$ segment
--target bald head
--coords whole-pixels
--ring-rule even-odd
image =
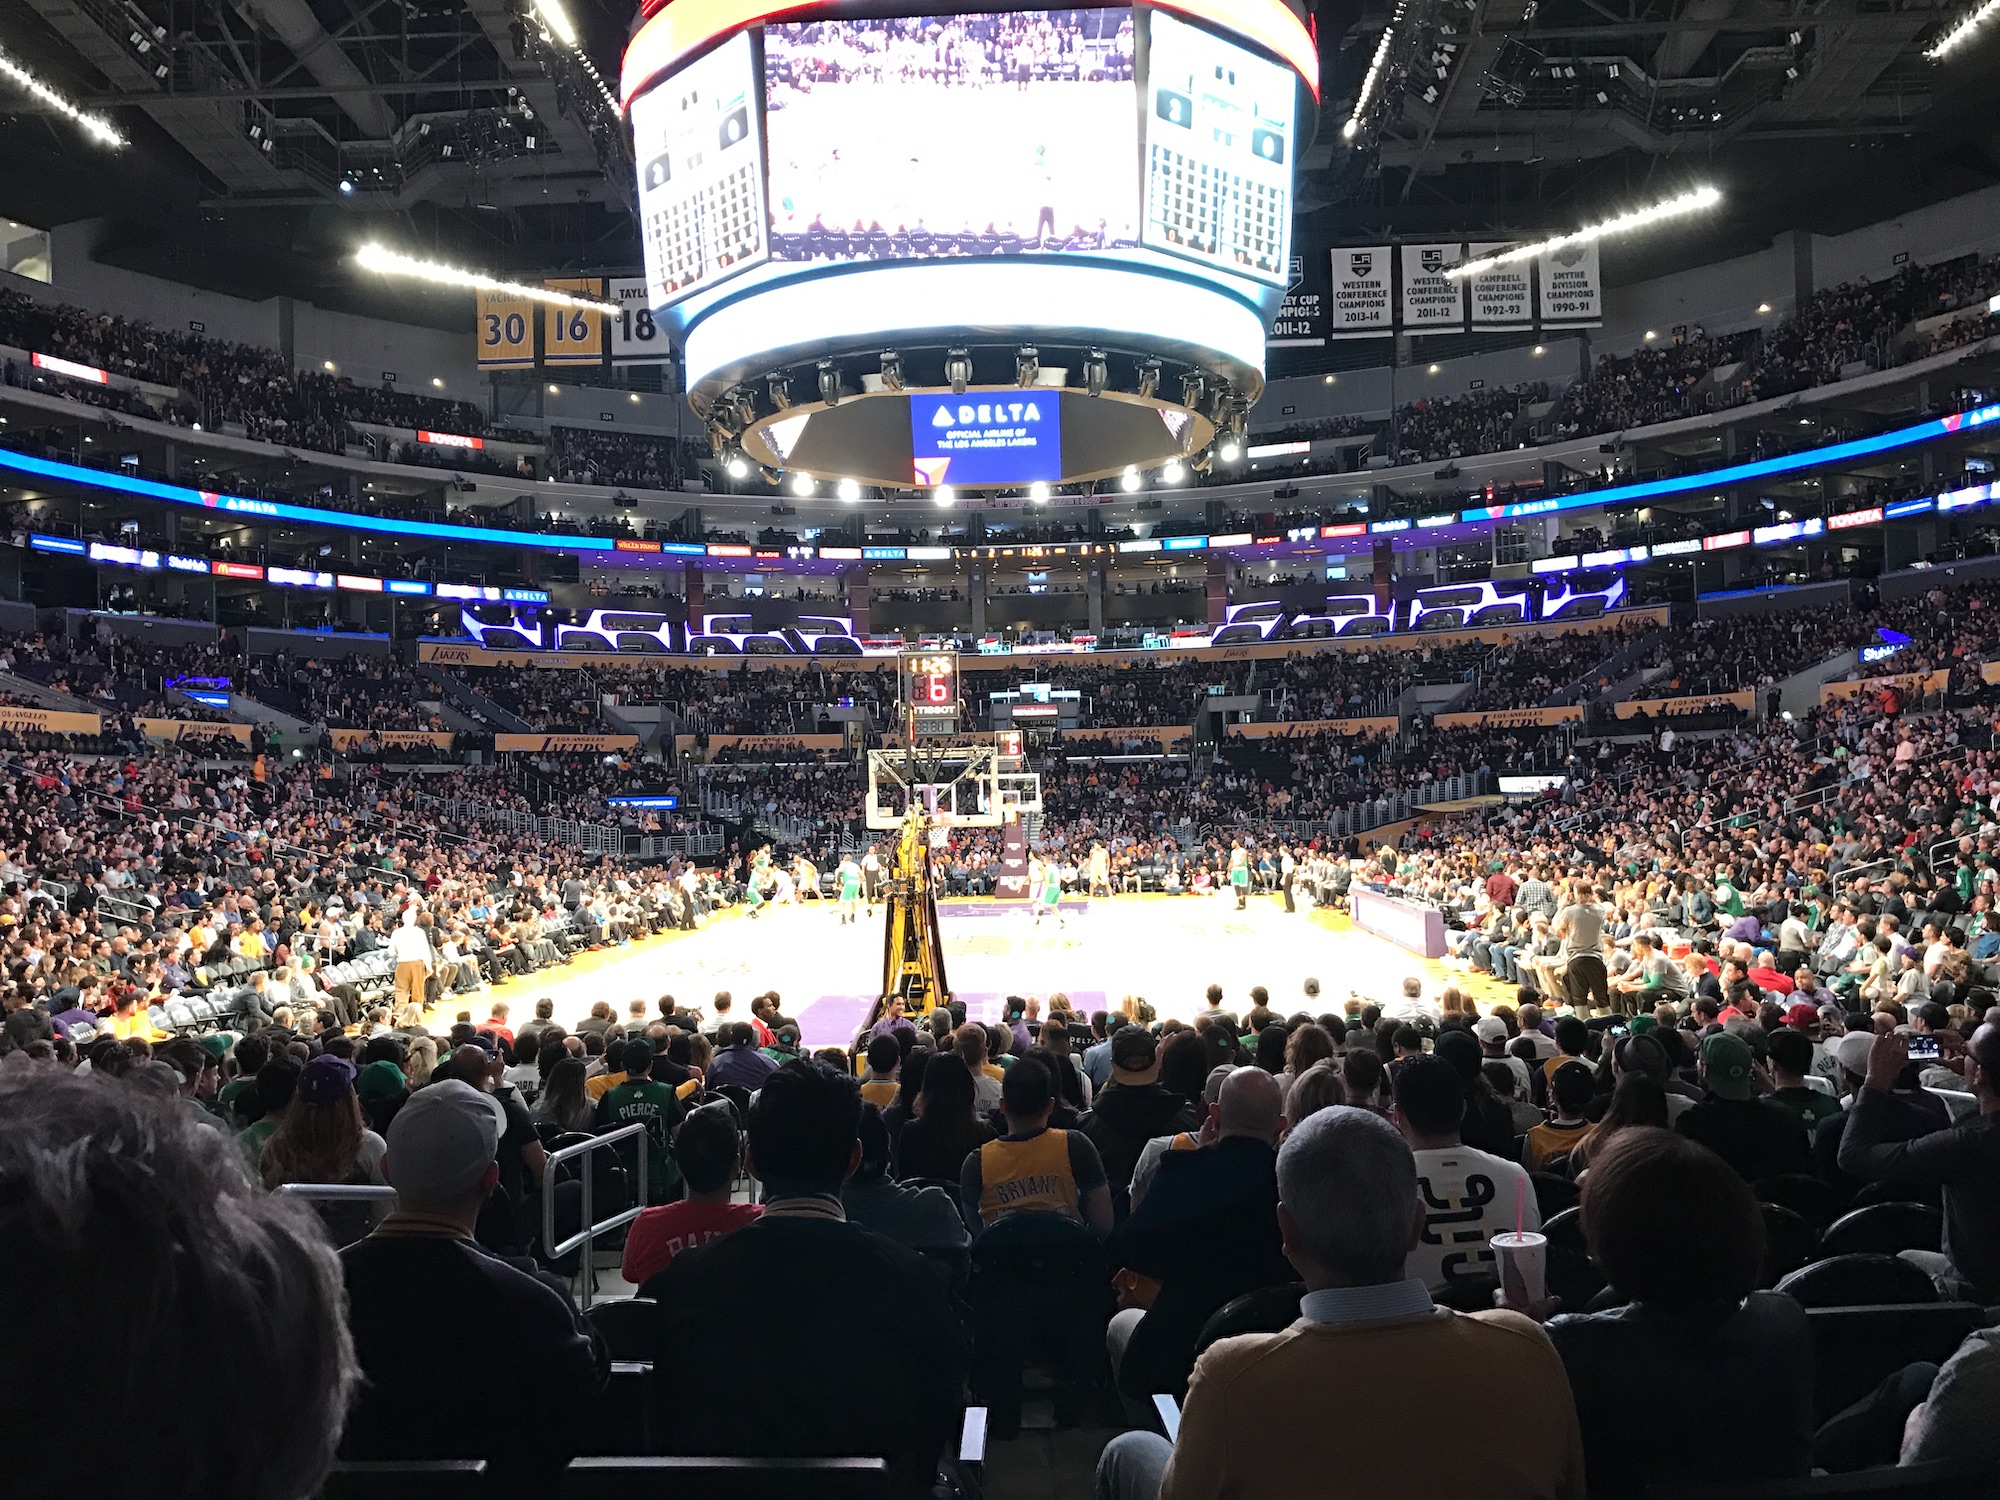
[[[1282,1118],[1282,1094],[1275,1077],[1261,1068],[1244,1067],[1233,1070],[1223,1082],[1217,1101],[1220,1136],[1252,1137],[1275,1145]]]

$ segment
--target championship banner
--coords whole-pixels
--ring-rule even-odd
[[[246,724],[152,718],[141,718],[134,721],[146,738],[169,741],[213,739],[227,737],[247,745],[251,737],[251,726]],[[82,718],[87,716],[75,715],[70,717]]]
[[[481,289],[475,292],[476,364],[480,370],[533,368],[535,359],[535,303],[517,295]]]
[[[1234,723],[1227,726],[1226,737],[1256,739],[1327,733],[1351,736],[1374,736],[1392,734],[1399,728],[1400,720],[1395,716],[1383,716],[1310,721]]]
[[[1479,728],[1542,727],[1583,720],[1584,713],[1581,704],[1559,706],[1506,710],[1448,712],[1435,716],[1433,723],[1438,729]]]
[[[335,751],[348,751],[373,740],[384,748],[405,748],[425,746],[449,750],[455,742],[455,733],[448,731],[378,730],[351,728],[331,728],[328,732],[330,742]]]
[[[1565,246],[1538,258],[1542,323],[1549,328],[1600,326],[1603,320],[1603,298],[1598,245],[1594,242]]]
[[[1473,327],[1524,327],[1532,323],[1534,317],[1531,262],[1522,259],[1466,278],[1471,303],[1470,322]],[[1513,247],[1507,243],[1475,244],[1468,246],[1468,258],[1474,261]]]
[[[1329,288],[1318,270],[1321,263],[1318,257],[1294,255],[1289,258],[1290,281],[1285,296],[1267,337],[1267,346],[1274,348],[1324,346],[1328,341]]]
[[[1401,328],[1407,332],[1436,332],[1463,331],[1465,324],[1464,281],[1445,277],[1444,270],[1464,262],[1464,247],[1459,244],[1402,245],[1401,250]]]
[[[605,753],[636,749],[639,745],[638,736],[630,734],[558,734],[502,733],[494,736],[496,752]]]
[[[0,729],[43,733],[95,735],[102,732],[103,722],[99,716],[86,713],[40,710],[10,706],[0,706]]]
[[[548,365],[593,365],[603,363],[606,317],[592,310],[551,305],[546,308],[544,362]],[[549,288],[595,299],[603,298],[603,282],[596,278],[548,278],[543,284]]]
[[[1622,720],[1641,716],[1664,717],[1705,713],[1725,709],[1735,709],[1747,713],[1754,711],[1756,704],[1755,690],[1743,689],[1725,693],[1671,698],[1622,700],[1615,704],[1615,716]]]
[[[667,335],[654,323],[645,278],[616,278],[608,283],[608,300],[620,308],[620,313],[610,323],[612,364],[669,363],[672,357]]]
[[[1030,895],[1026,832],[1020,819],[1012,816],[1003,826],[1003,841],[1001,869],[995,883],[995,899],[1025,901]]]
[[[1392,332],[1394,320],[1391,292],[1391,249],[1387,246],[1335,248],[1331,254],[1330,338],[1374,337]]]
[[[1835,701],[1853,697],[1880,693],[1891,688],[1906,697],[1912,695],[1923,696],[1944,691],[1949,681],[1950,669],[1941,669],[1926,673],[1909,673],[1824,683],[1819,688],[1819,702],[1823,706]]]

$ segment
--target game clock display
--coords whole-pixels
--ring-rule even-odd
[[[959,693],[957,658],[950,653],[928,653],[905,658],[909,681],[909,704],[920,718],[957,717]]]

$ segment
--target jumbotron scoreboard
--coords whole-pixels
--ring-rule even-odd
[[[685,357],[690,401],[719,449],[781,473],[935,492],[941,498],[1122,475],[1189,457],[1241,423],[1262,390],[1265,336],[1288,282],[1295,166],[1318,113],[1317,47],[1308,26],[1285,0],[1167,0],[1091,6],[898,10],[892,0],[649,0],[625,55],[620,86],[633,134],[650,308]]]

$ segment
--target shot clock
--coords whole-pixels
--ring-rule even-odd
[[[901,659],[905,703],[920,734],[930,735],[955,732],[959,714],[959,677],[957,656],[953,652],[927,650],[904,653]]]

